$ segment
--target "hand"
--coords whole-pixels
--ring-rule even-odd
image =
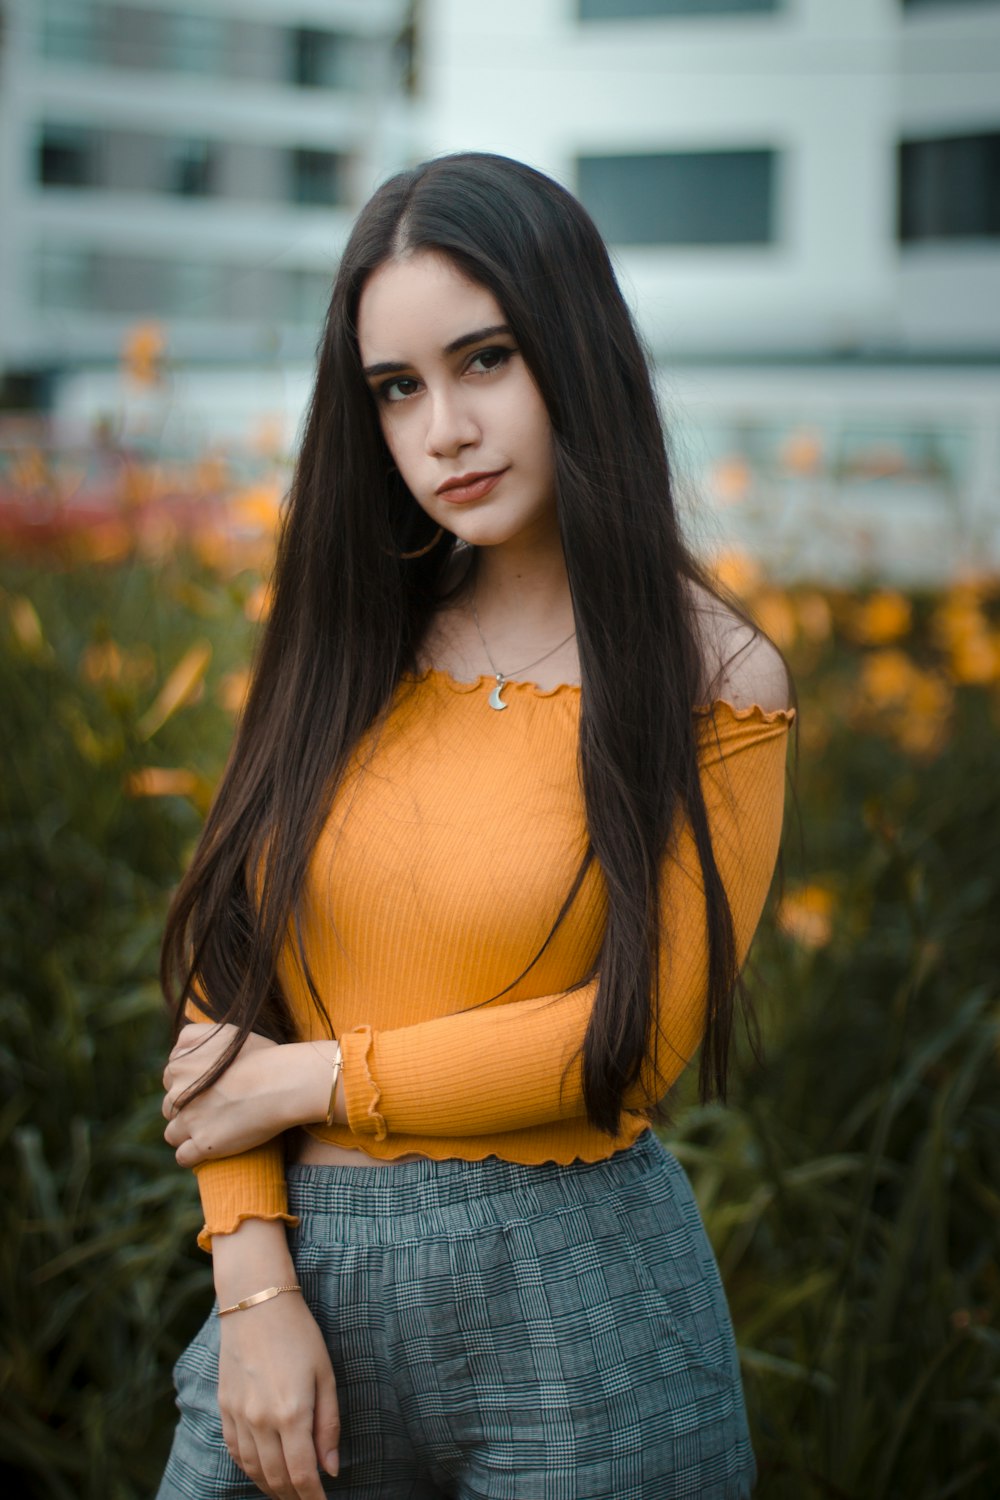
[[[270,1140],[295,1125],[325,1119],[329,1103],[333,1043],[320,1042],[279,1045],[251,1032],[233,1061],[213,1084],[188,1103],[180,1106],[177,1101],[208,1072],[230,1047],[237,1029],[229,1023],[213,1024],[197,1023],[184,1026],[171,1053],[162,1078],[166,1092],[161,1111],[169,1122],[163,1134],[181,1166],[193,1167],[211,1157],[225,1157],[243,1152]]]
[[[334,1374],[322,1334],[300,1293],[288,1293],[221,1319],[219,1398],[224,1442],[235,1462],[265,1493],[280,1500],[325,1500],[317,1465],[335,1477],[339,1469],[340,1418]]]
[[[280,1078],[277,1043],[251,1032],[227,1070],[204,1092],[185,1106],[178,1106],[179,1098],[209,1072],[230,1047],[238,1029],[229,1023],[213,1024],[196,1023],[184,1026],[171,1052],[163,1076],[165,1095],[161,1112],[169,1122],[164,1134],[180,1165],[190,1167],[213,1155],[221,1157],[238,1153],[273,1138],[285,1128],[275,1091]]]

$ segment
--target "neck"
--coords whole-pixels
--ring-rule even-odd
[[[566,633],[573,629],[573,614],[566,565],[560,541],[558,535],[545,545],[518,546],[516,542],[477,549],[472,585],[480,618],[507,632],[516,626],[519,634]]]

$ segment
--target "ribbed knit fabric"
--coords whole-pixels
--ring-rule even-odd
[[[307,881],[303,926],[307,962],[341,1044],[349,1126],[308,1126],[316,1138],[386,1159],[413,1152],[436,1158],[482,1159],[490,1155],[525,1164],[602,1160],[633,1141],[648,1124],[648,1108],[665,1094],[697,1050],[705,1025],[708,949],[700,865],[689,826],[681,828],[664,862],[658,1034],[616,1139],[588,1125],[583,1107],[580,1052],[598,981],[571,990],[598,960],[606,912],[606,888],[595,864],[556,934],[527,974],[512,985],[543,945],[587,847],[584,808],[578,773],[579,688],[506,684],[507,711],[496,713],[486,703],[492,677],[465,683],[432,669],[401,684],[385,722],[359,745],[314,852]],[[781,833],[786,746],[794,709],[735,708],[721,700],[698,712],[700,761],[715,855],[732,906],[739,961],[745,959],[771,881]],[[212,1233],[232,1232],[245,1217],[287,1218],[281,1141],[197,1168],[206,1224],[199,1242],[209,1249]],[[281,958],[280,976],[302,1039],[325,1038],[290,944]]]

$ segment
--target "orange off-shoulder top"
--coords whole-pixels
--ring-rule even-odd
[[[573,990],[598,960],[606,914],[606,890],[594,861],[569,912],[534,966],[498,999],[540,949],[572,884],[588,839],[578,769],[579,687],[507,683],[507,711],[495,712],[487,703],[492,677],[464,683],[435,668],[401,681],[386,717],[358,746],[312,856],[305,889],[302,929],[309,966],[342,1049],[348,1125],[308,1125],[318,1139],[387,1159],[414,1152],[430,1157],[477,1160],[490,1155],[525,1164],[600,1160],[632,1143],[649,1125],[648,1111],[668,1090],[697,1051],[705,1026],[709,952],[700,864],[688,824],[680,827],[663,862],[658,1034],[615,1139],[588,1124],[582,1098],[581,1047],[597,988],[596,978]],[[795,709],[736,708],[719,700],[696,710],[701,772],[715,856],[732,907],[739,963],[745,960],[771,881],[781,836],[787,740]],[[281,1139],[237,1156],[207,1161],[196,1169],[205,1218],[200,1244],[250,1218],[287,1219]],[[281,956],[279,973],[301,1040],[326,1038],[290,941]]]

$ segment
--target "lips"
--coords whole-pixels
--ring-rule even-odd
[[[447,481],[437,488],[436,494],[442,499],[450,503],[462,503],[480,498],[491,491],[507,470],[473,473]]]

